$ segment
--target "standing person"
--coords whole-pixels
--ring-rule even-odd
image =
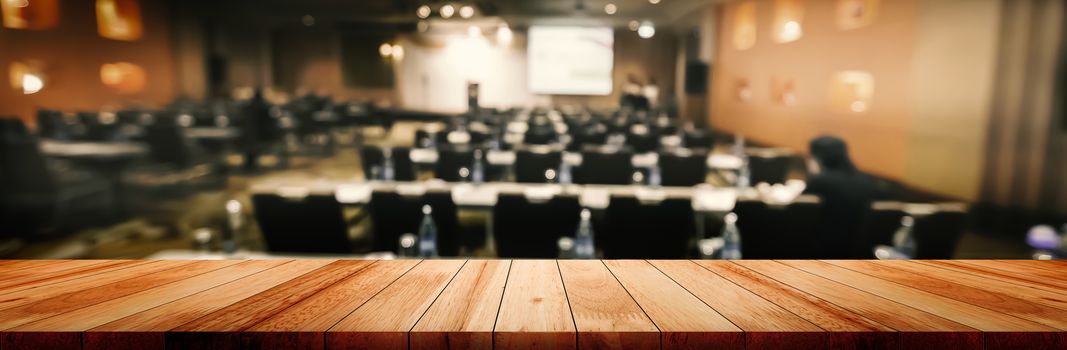
[[[809,177],[805,192],[819,196],[823,202],[824,214],[818,227],[817,238],[820,258],[832,259],[859,258],[858,252],[851,252],[852,243],[858,234],[862,219],[872,202],[882,197],[883,193],[874,178],[858,170],[849,158],[846,142],[834,136],[820,136],[810,141],[810,152],[819,166],[819,173]]]
[[[244,166],[245,170],[251,172],[257,169],[259,155],[264,143],[270,139],[272,131],[271,124],[275,122],[270,115],[270,105],[265,99],[261,88],[257,88],[252,98],[244,103],[241,107],[240,111],[242,124],[241,125],[241,146],[245,155],[245,159]]]
[[[641,90],[641,95],[647,99],[650,108],[656,108],[659,106],[659,102],[660,88],[657,83],[655,78],[650,78],[649,83],[643,86]]]

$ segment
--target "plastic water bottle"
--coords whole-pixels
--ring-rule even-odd
[[[399,238],[398,255],[402,258],[410,258],[417,257],[416,247],[416,243],[418,239],[416,235],[411,233],[403,233]]]
[[[561,161],[560,167],[559,178],[559,184],[572,184],[572,166],[568,162],[564,160],[565,161]]]
[[[575,240],[569,237],[561,237],[557,242],[558,247],[559,251],[558,258],[561,259],[575,259]]]
[[[656,188],[660,187],[662,182],[661,169],[658,164],[654,164],[656,165],[652,165],[649,171],[649,175],[648,182],[651,187]]]
[[[387,181],[393,181],[395,178],[395,168],[391,148],[383,148],[383,161],[382,180]]]
[[[473,161],[471,175],[471,179],[473,183],[478,184],[482,183],[484,180],[484,172],[482,160],[483,158],[482,154],[482,150],[478,149],[473,151]]]
[[[735,137],[735,141],[732,147],[732,152],[734,156],[739,157],[744,157],[745,153],[745,149],[746,143],[745,139],[743,135],[737,134]]]
[[[736,183],[736,188],[747,188],[751,186],[751,171],[749,165],[749,161],[746,156],[742,155],[742,162],[741,166],[738,171],[738,175]]]
[[[591,259],[595,258],[594,234],[591,225],[591,212],[587,209],[583,209],[580,215],[581,220],[576,235],[575,246],[575,250],[574,254],[576,259]]]
[[[729,213],[724,217],[725,224],[722,233],[723,245],[721,257],[723,259],[734,260],[742,258],[741,247],[741,236],[739,230],[736,225],[737,217],[736,213]]]
[[[901,220],[901,226],[895,233],[893,237],[893,243],[895,250],[904,255],[914,258],[917,247],[913,232],[914,219],[910,216],[904,216]]]
[[[423,205],[422,210],[424,216],[419,231],[419,256],[425,258],[431,258],[438,257],[438,253],[436,244],[437,234],[437,228],[431,215],[432,213],[432,208],[428,205]]]

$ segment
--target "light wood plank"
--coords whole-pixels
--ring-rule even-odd
[[[54,274],[66,271],[72,271],[76,272],[97,265],[108,263],[115,263],[121,261],[107,260],[73,260],[67,262],[42,265],[13,270],[0,270],[0,293],[12,286],[31,282],[48,277]]]
[[[874,321],[895,329],[901,332],[901,343],[904,348],[932,347],[945,348],[978,348],[983,346],[983,338],[981,332],[975,329],[917,309],[813,275],[775,261],[760,260],[734,261],[737,264],[809,294],[864,316]]]
[[[895,262],[888,262],[887,265],[901,268],[911,272],[933,274],[942,280],[996,292],[1022,298],[1067,311],[1067,290],[1056,289],[1052,290],[1024,281],[1010,281],[985,274],[976,274],[971,271],[966,271],[942,264],[924,262],[920,261],[899,261]]]
[[[492,334],[511,264],[510,260],[469,260],[453,280],[426,312],[410,333],[411,349],[453,349],[492,348]]]
[[[72,260],[0,260],[0,271],[4,271],[6,272],[13,271],[24,268],[37,267],[54,264],[63,264]]]
[[[123,270],[126,274],[127,279],[93,288],[66,293],[36,302],[15,307],[0,311],[0,329],[7,330],[31,322],[133,294],[165,284],[185,279],[238,263],[238,261],[198,261],[181,264],[177,267],[140,276],[129,273],[129,269]]]
[[[1018,288],[1012,293],[1005,294],[993,291],[996,287],[996,281],[985,280],[984,286],[975,287],[950,281],[949,275],[955,272],[942,269],[929,268],[913,268],[913,266],[926,266],[912,262],[907,264],[877,262],[873,261],[842,261],[828,261],[828,262],[880,278],[892,281],[975,305],[1037,322],[1063,330],[1067,330],[1067,311],[1044,305],[1040,300],[1028,299],[1024,300],[1011,295],[1017,293],[1022,293],[1023,288]],[[927,269],[936,269],[932,273]]]
[[[402,276],[393,284],[386,288],[328,330],[326,334],[327,347],[331,349],[408,349],[408,333],[464,264],[466,260],[434,260],[424,262],[416,266]]]
[[[308,349],[324,347],[324,332],[344,318],[406,273],[420,261],[414,260],[396,260],[392,261],[378,261],[296,304],[245,330],[242,336],[242,348],[303,348]]]
[[[94,328],[83,334],[83,350],[155,349],[163,349],[165,345],[164,333],[174,328],[244,299],[252,296],[329,264],[332,260],[298,260],[287,263],[264,272],[251,275],[201,292]]]
[[[0,294],[0,311],[40,301],[57,296],[89,289],[158,272],[191,264],[189,261],[151,261],[146,263],[116,269],[93,275],[76,277],[69,280],[43,286],[36,286]]]
[[[736,284],[793,313],[829,332],[829,343],[831,348],[873,347],[878,348],[899,348],[899,337],[896,330],[865,317],[766,277],[728,261],[701,260],[695,262],[711,271]]]
[[[825,349],[828,341],[827,336],[821,328],[704,268],[691,261],[683,260],[651,260],[650,263],[744,331],[746,348],[756,349],[788,347],[794,349]]]
[[[512,263],[494,331],[494,349],[574,349],[576,345],[576,330],[557,263],[551,260],[517,260]]]
[[[953,298],[932,293],[906,285],[883,279],[822,261],[788,261],[790,265],[814,274],[908,305],[924,310],[983,331],[985,332],[985,349],[1011,349],[1017,347],[1031,345],[1035,348],[1048,344],[1061,344],[1067,347],[1067,336],[1055,328],[957,300]]]
[[[661,348],[693,348],[744,349],[744,337],[741,330],[728,320],[646,261],[640,260],[605,260],[605,264],[643,310],[661,331]]]
[[[357,260],[342,260],[334,262],[263,292],[218,310],[175,328],[165,335],[166,348],[239,348],[241,344],[241,332],[296,304],[358,271],[370,265],[373,261]]]
[[[0,295],[16,292],[22,290],[44,286],[89,276],[105,272],[117,270],[143,264],[149,263],[149,261],[137,260],[112,260],[106,261],[100,260],[96,260],[94,264],[89,264],[72,268],[66,264],[54,264],[43,266],[41,268],[54,269],[61,269],[51,272],[41,272],[19,277],[13,276],[0,277]],[[21,269],[13,272],[20,273],[27,269]]]
[[[595,260],[562,260],[558,262],[577,331],[579,348],[613,349],[642,349],[659,348],[659,330],[602,262]]]
[[[917,261],[922,263],[988,278],[992,278],[1028,287],[1041,289],[1062,294],[1067,293],[1067,277],[1059,276],[1061,274],[1067,274],[1067,271],[1056,272],[1040,268],[1018,264],[1006,264],[994,261],[967,260],[969,261],[939,260],[937,261]]]

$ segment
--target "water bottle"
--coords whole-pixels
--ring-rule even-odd
[[[575,259],[575,240],[569,237],[561,237],[557,243],[559,251],[558,259]]]
[[[658,164],[656,164],[651,166],[649,175],[648,182],[651,187],[656,188],[660,187],[662,182],[661,169]]]
[[[748,159],[746,156],[742,155],[742,163],[739,169],[736,184],[736,188],[747,188],[751,186],[751,172]]]
[[[744,157],[745,153],[745,144],[746,144],[744,136],[737,134],[735,136],[735,140],[732,151],[733,155],[737,157]]]
[[[410,258],[417,257],[416,246],[418,239],[416,235],[412,233],[403,233],[399,238],[398,255],[402,258]]]
[[[741,246],[741,235],[736,225],[737,217],[736,213],[728,213],[724,219],[725,224],[722,233],[723,244],[721,258],[731,260],[742,259]]]
[[[901,226],[895,233],[893,237],[893,244],[896,251],[908,257],[915,257],[916,249],[916,243],[913,232],[914,219],[910,216],[904,216],[901,220]]]
[[[595,250],[593,232],[590,219],[592,215],[588,209],[583,209],[580,215],[581,220],[576,235],[574,256],[578,259],[591,259],[595,258]]]
[[[391,148],[383,148],[383,159],[382,180],[387,181],[393,181],[395,178],[395,168]]]
[[[419,256],[425,258],[431,258],[438,257],[437,246],[436,248],[437,229],[431,214],[433,209],[428,205],[423,205],[422,210],[424,216],[419,231]]]
[[[478,149],[473,151],[473,161],[471,175],[472,182],[475,184],[481,184],[484,180],[484,172],[482,158],[482,150]]]
[[[560,167],[559,178],[559,184],[572,184],[572,175],[571,164],[565,161],[561,161]]]

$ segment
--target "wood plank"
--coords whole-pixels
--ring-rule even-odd
[[[699,348],[740,349],[744,348],[744,335],[740,329],[724,317],[646,261],[638,260],[608,260],[603,262],[658,328],[661,333],[661,348]]]
[[[107,260],[74,260],[66,262],[41,265],[12,270],[4,270],[0,269],[0,293],[6,288],[15,285],[26,283],[48,275],[69,270],[78,271],[79,268],[84,268],[115,261]]]
[[[71,260],[0,260],[0,271],[13,271],[24,268],[44,266],[46,265],[66,263]]]
[[[897,262],[889,262],[888,265],[896,267],[917,273],[933,273],[940,279],[959,284],[980,288],[1030,300],[1063,310],[1067,311],[1067,290],[1054,288],[1051,290],[1026,281],[1010,281],[985,274],[976,274],[972,271],[965,271],[948,265],[918,261],[899,261]]]
[[[189,265],[191,261],[153,261],[108,271],[98,274],[75,278],[65,281],[44,286],[38,286],[0,294],[0,311],[36,302],[70,293],[73,293],[126,280],[136,279],[142,276],[149,275],[162,271]]]
[[[430,260],[417,265],[397,280],[328,330],[325,339],[328,349],[408,349],[408,333],[463,266],[466,260]]]
[[[494,349],[576,349],[576,330],[557,262],[550,260],[517,260],[512,262],[511,269],[508,277],[494,331]]]
[[[558,262],[577,332],[577,347],[582,348],[609,349],[646,349],[659,348],[659,330],[614,276],[600,260],[562,260]]]
[[[63,264],[54,264],[43,266],[41,268],[54,269],[62,269],[50,272],[42,271],[20,277],[12,275],[8,276],[0,277],[0,295],[27,289],[39,287],[89,276],[99,273],[116,270],[129,267],[148,263],[150,261],[136,260],[112,260],[108,261],[100,260],[96,260],[97,263],[70,268],[71,265]],[[21,269],[13,272],[22,272],[28,269]]]
[[[265,273],[259,273],[233,281],[201,292],[94,328],[83,334],[83,349],[89,350],[152,349],[163,349],[165,345],[164,332],[201,317],[229,305],[252,296],[329,264],[332,260],[296,260],[271,269]]]
[[[983,346],[983,338],[981,332],[975,329],[923,311],[865,292],[823,278],[791,267],[775,261],[761,260],[748,260],[735,263],[804,292],[864,316],[874,321],[897,330],[901,333],[901,345],[905,348],[932,347],[943,348],[979,348]]]
[[[378,261],[300,302],[249,328],[242,335],[242,348],[324,348],[324,332],[351,313],[406,273],[420,261],[414,260],[395,260],[393,261]]]
[[[510,260],[470,260],[459,272],[453,280],[426,312],[409,334],[412,349],[453,349],[492,348],[492,335],[511,264]]]
[[[827,261],[833,264],[899,283],[975,305],[1040,323],[1063,330],[1067,329],[1067,311],[1046,305],[1039,300],[1020,298],[1012,295],[993,291],[995,284],[993,280],[986,280],[987,284],[976,287],[949,281],[947,276],[954,272],[930,267],[922,268],[915,268],[911,266],[926,266],[915,263],[901,264],[870,261],[842,261]],[[1015,293],[1023,293],[1024,288],[1016,288]],[[929,269],[936,269],[932,273]]]
[[[683,260],[654,260],[649,262],[672,279],[745,332],[745,343],[747,349],[770,349],[786,347],[797,349],[825,349],[828,342],[827,334],[821,328],[712,272],[691,261]]]
[[[1021,264],[1005,263],[997,261],[969,260],[958,261],[954,260],[941,260],[939,261],[918,261],[922,263],[926,263],[986,277],[994,278],[1009,282],[1059,293],[1067,293],[1067,275],[1067,270],[1059,271],[1053,271]]]
[[[292,306],[364,268],[370,265],[373,261],[357,260],[341,260],[336,261],[256,295],[220,309],[168,331],[165,336],[166,348],[192,349],[239,348],[241,344],[240,332]]]
[[[32,303],[19,306],[0,311],[0,330],[8,330],[24,324],[133,294],[165,284],[185,279],[238,263],[238,261],[214,260],[216,261],[197,261],[180,264],[176,267],[146,275],[140,275],[130,274],[126,268],[128,279],[92,288],[66,293]]]
[[[986,348],[991,349],[1005,340],[1021,345],[1043,345],[1046,339],[1055,338],[1060,333],[1055,328],[974,305],[879,278],[822,261],[783,261],[783,263],[816,275],[907,305],[917,308],[986,332],[985,336]]]
[[[896,330],[865,317],[818,298],[728,261],[701,260],[696,263],[734,283],[803,318],[829,332],[829,344],[831,348],[899,348],[899,337]]]

